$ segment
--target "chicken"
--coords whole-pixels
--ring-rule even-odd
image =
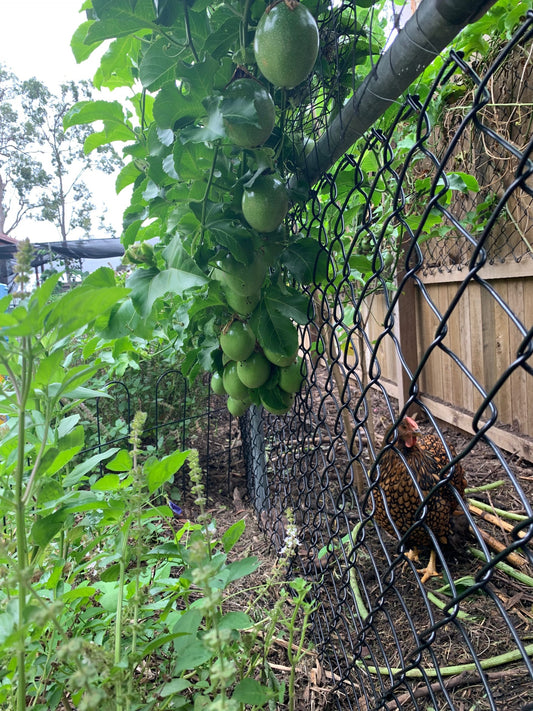
[[[391,534],[396,535],[391,518],[402,537],[421,515],[415,516],[423,501],[439,481],[450,475],[450,468],[442,475],[442,469],[449,464],[450,459],[440,439],[434,434],[422,435],[416,422],[411,417],[405,417],[398,427],[398,439],[393,448],[387,448],[378,462],[380,475],[373,490],[375,506],[374,517],[378,524]],[[433,491],[426,502],[427,513],[422,522],[410,533],[406,542],[411,549],[407,554],[408,558],[417,562],[419,549],[429,547],[431,551],[428,566],[418,571],[422,576],[422,584],[436,574],[436,552],[425,526],[431,530],[440,544],[446,546],[454,543],[461,526],[460,519],[465,516],[454,490],[463,500],[466,482],[463,468],[460,463],[455,463],[450,480]],[[450,455],[455,456],[453,448],[449,447]]]

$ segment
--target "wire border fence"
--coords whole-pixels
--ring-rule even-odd
[[[523,48],[526,59],[515,67],[526,90],[521,96],[528,125],[527,100],[532,83],[529,47],[533,36],[533,13],[529,12],[515,35],[489,65],[474,67],[457,52],[451,52],[425,99],[409,94],[386,128],[374,124],[355,153],[345,154],[313,184],[311,199],[295,216],[296,228],[320,241],[328,263],[327,277],[307,288],[315,316],[302,330],[300,353],[307,364],[307,380],[290,414],[273,418],[252,407],[242,425],[250,493],[263,527],[276,549],[282,546],[289,517],[296,518],[301,546],[292,568],[315,582],[313,634],[326,674],[335,687],[331,701],[338,709],[461,709],[520,710],[529,708],[533,678],[530,601],[533,578],[533,508],[530,403],[533,397],[533,330],[530,292],[533,276],[525,251],[509,271],[498,272],[491,245],[499,241],[499,220],[509,206],[527,218],[530,213],[533,138],[508,136],[494,120],[493,84],[511,62],[515,48]],[[435,485],[424,488],[400,440],[399,425],[406,414],[418,414],[423,434],[434,434],[442,452]],[[496,200],[483,203],[493,184],[476,162],[478,189],[455,189],[461,146],[480,137],[507,166]],[[443,135],[430,118],[438,87],[468,86],[461,100],[461,118]],[[450,495],[463,522],[457,551],[448,551],[432,513]],[[435,551],[442,577],[422,584],[416,560],[405,556],[416,533]],[[427,269],[432,238],[437,243],[443,225],[451,236],[446,245],[463,249],[457,265]],[[392,516],[397,497],[412,491],[405,522]],[[464,495],[451,483],[460,466],[465,469],[468,489]],[[396,485],[387,489],[385,465],[393,456]],[[409,126],[411,148],[404,157],[397,150]],[[319,147],[309,169],[314,178],[322,153]],[[431,270],[445,275],[452,270],[454,279],[432,278]],[[459,392],[467,394],[468,407],[453,399]],[[488,329],[481,346],[476,346],[476,335]],[[500,96],[509,96],[510,85],[503,81]],[[477,223],[465,216],[477,207]],[[385,501],[386,516],[377,516]],[[386,257],[392,244],[396,256]],[[513,678],[513,694],[506,684]]]

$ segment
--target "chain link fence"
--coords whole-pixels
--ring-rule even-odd
[[[529,12],[510,43],[492,55],[467,62],[455,51],[444,58],[433,83],[395,103],[378,123],[312,187],[311,199],[294,214],[294,228],[318,240],[324,249],[308,292],[315,315],[301,331],[301,352],[307,367],[307,379],[289,415],[274,418],[253,407],[241,424],[252,499],[274,547],[282,547],[288,520],[296,520],[300,544],[292,571],[314,581],[313,635],[331,691],[330,708],[367,710],[455,709],[516,711],[532,707],[533,693],[533,291],[531,216],[532,181],[531,90],[533,14]],[[289,132],[296,144],[322,134],[332,110],[343,104],[349,89],[342,81],[354,52],[342,42],[344,23],[357,18],[358,8],[345,3],[334,5],[322,31],[321,73],[289,100],[316,105],[316,111],[295,116]],[[414,415],[423,434],[432,433],[442,448],[437,469],[424,458],[416,468],[401,445],[399,425],[405,415]],[[446,537],[436,531],[434,512],[452,499],[457,518],[446,519]],[[439,576],[423,581],[420,572],[434,549]],[[418,562],[408,554],[414,540],[422,540]],[[467,481],[464,496],[454,477],[462,470]],[[371,37],[361,49],[371,57]],[[432,466],[432,485],[422,481]],[[405,521],[393,514],[401,504]]]

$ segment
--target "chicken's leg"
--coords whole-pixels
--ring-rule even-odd
[[[432,577],[439,575],[436,568],[436,552],[433,547],[431,550],[429,562],[426,568],[421,569],[416,572],[422,574],[421,581],[424,585],[426,581]]]

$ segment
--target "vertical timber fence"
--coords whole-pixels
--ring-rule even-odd
[[[393,102],[383,120],[378,122],[312,186],[311,200],[294,215],[295,229],[320,241],[323,249],[309,293],[314,315],[301,330],[300,352],[307,366],[306,383],[287,416],[272,417],[254,407],[241,423],[251,491],[262,524],[275,546],[281,547],[289,515],[295,518],[300,544],[292,572],[313,581],[316,606],[311,633],[332,691],[331,707],[360,710],[462,709],[519,711],[533,703],[533,99],[533,13],[526,14],[510,43],[467,63],[456,51],[444,56],[432,84]],[[391,534],[376,521],[384,455],[398,450],[398,425],[405,415],[415,415],[422,433],[432,432],[445,445],[435,486],[418,487],[410,530]],[[453,498],[466,523],[460,545],[448,551],[427,526],[428,515],[450,491],[449,481],[461,466],[468,484],[464,498],[454,489]],[[410,534],[422,529],[435,549],[439,575],[423,582],[417,569],[428,561],[430,545],[421,548],[420,563],[406,558]],[[313,78],[306,101],[317,104],[313,122],[289,126],[294,141],[321,135],[326,127],[317,118],[325,86]],[[339,68],[339,13],[349,11],[349,4],[339,4],[320,34],[334,39],[321,50]],[[417,473],[396,453],[397,496]]]

